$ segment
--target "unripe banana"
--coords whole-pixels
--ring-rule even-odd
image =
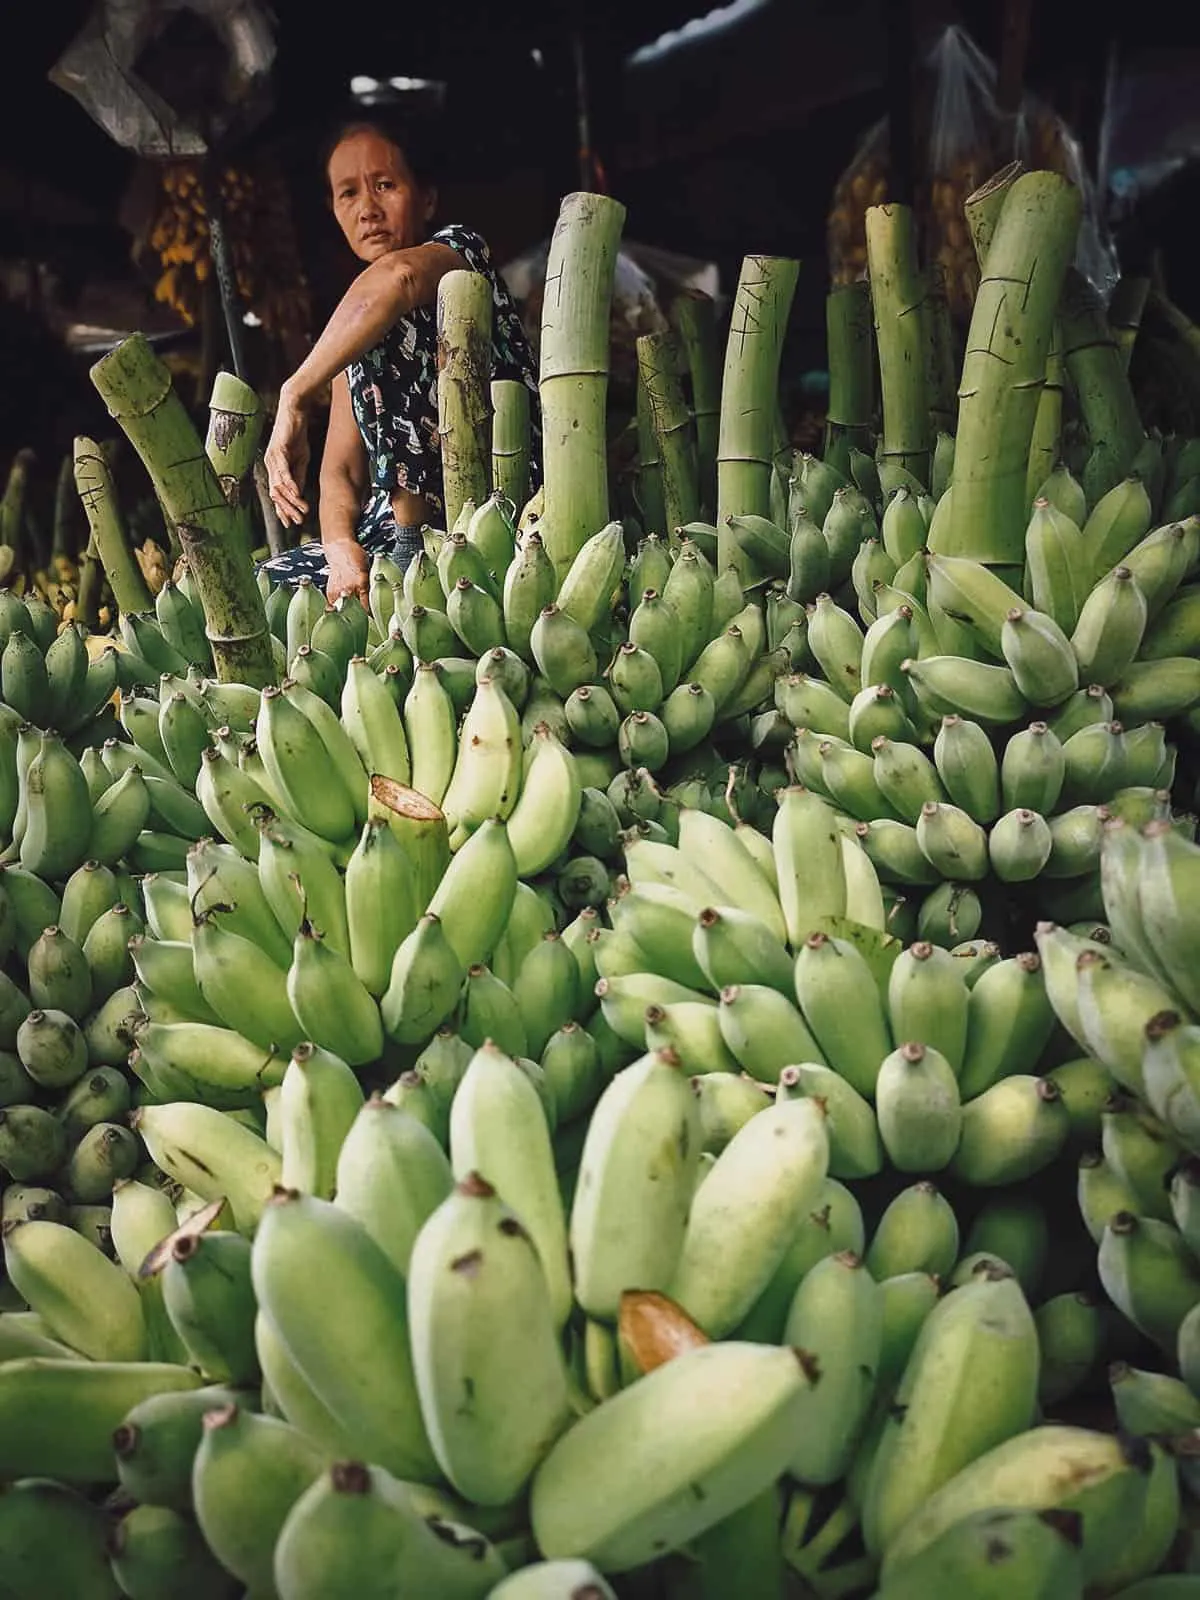
[[[933,717],[961,714],[987,726],[1000,726],[1020,719],[1029,708],[1009,668],[947,654],[932,654],[905,662],[902,668],[921,705]]]
[[[127,1513],[111,1532],[108,1549],[113,1577],[124,1594],[139,1600],[158,1600],[170,1594],[181,1600],[233,1600],[238,1591],[237,1580],[219,1566],[193,1521],[168,1508],[140,1504]]]
[[[341,1143],[336,1172],[336,1205],[356,1219],[386,1254],[398,1270],[406,1276],[414,1242],[425,1221],[449,1195],[453,1181],[450,1163],[435,1136],[416,1118],[376,1095],[362,1106]]]
[[[1132,728],[1151,720],[1161,721],[1188,713],[1194,708],[1200,696],[1200,663],[1189,657],[1164,657],[1153,661],[1135,662],[1126,667],[1113,689],[1114,713]]]
[[[783,1067],[798,1062],[812,1062],[819,1065],[828,1065],[818,1044],[799,1011],[775,990],[762,985],[733,985],[722,990],[718,1012],[719,1023],[725,1043],[744,1071],[762,1082],[776,1083]]]
[[[865,1258],[868,1269],[877,1282],[910,1272],[920,1272],[942,1277],[948,1276],[959,1256],[959,1228],[955,1213],[933,1182],[924,1180],[901,1191],[887,1206],[877,1225]]]
[[[436,1466],[421,1419],[412,1369],[404,1280],[361,1225],[331,1203],[280,1189],[262,1217],[253,1245],[252,1275],[259,1306],[274,1326],[301,1374],[321,1401],[336,1415],[360,1450],[401,1474],[423,1481],[436,1481]],[[321,1310],[332,1301],[354,1310],[332,1322]],[[387,1371],[388,1383],[380,1387],[373,1379],[375,1371]]]
[[[1103,1432],[1052,1423],[1028,1429],[978,1456],[922,1505],[885,1550],[883,1572],[885,1585],[946,1531],[976,1513],[991,1510],[1072,1510],[1083,1514],[1084,1583],[1100,1581],[1112,1571],[1129,1537],[1130,1519],[1142,1517],[1153,1459],[1144,1441],[1131,1441]]]
[[[49,879],[64,879],[76,870],[89,855],[87,846],[92,805],[87,784],[78,762],[57,734],[45,733],[24,777],[25,809],[24,826],[20,841],[20,863],[29,871]]]
[[[1121,678],[1136,655],[1146,628],[1147,608],[1145,597],[1130,569],[1116,565],[1095,587],[1084,602],[1070,643],[1078,661],[1081,681],[1109,686]]]
[[[849,703],[832,690],[824,680],[799,672],[776,678],[774,695],[775,705],[795,728],[805,727],[817,733],[850,740]]]
[[[941,877],[959,881],[977,881],[986,876],[988,868],[988,839],[983,828],[966,810],[946,802],[927,802],[922,808],[915,825],[918,846]]]
[[[777,1097],[781,1099],[812,1098],[824,1102],[829,1142],[829,1171],[836,1178],[861,1178],[873,1176],[883,1168],[883,1149],[875,1115],[869,1103],[834,1070],[812,1064],[786,1066],[780,1075]]]
[[[809,648],[832,688],[849,704],[863,686],[862,676],[863,632],[850,614],[839,607],[828,593],[818,593],[809,619],[808,632]]]
[[[918,845],[916,829],[886,816],[856,824],[855,838],[883,882],[913,885],[926,885],[938,882],[938,872]]]
[[[1070,513],[1040,494],[1035,500],[1025,539],[1026,570],[1031,601],[1038,610],[1052,617],[1065,632],[1073,631],[1086,591],[1090,560],[1079,526]]]
[[[383,1050],[384,1034],[379,1005],[357,976],[348,958],[328,943],[305,916],[295,937],[293,961],[287,976],[287,995],[293,1011],[306,1036],[319,1046],[336,1051],[351,1066],[361,1066],[377,1060]]]
[[[281,689],[269,687],[263,691],[261,705],[255,724],[255,736],[269,780],[300,824],[322,838],[336,843],[350,837],[356,822],[356,798],[337,768],[327,783],[312,784],[311,773],[330,767],[330,756],[320,730]]]
[[[254,1384],[259,1372],[254,1340],[255,1301],[250,1276],[250,1242],[239,1234],[214,1229],[199,1233],[184,1231],[168,1240],[146,1260],[142,1276],[160,1275],[164,1306],[191,1362],[209,1382],[241,1386]]]
[[[435,805],[440,805],[454,773],[458,751],[457,717],[453,703],[433,664],[421,661],[416,664],[413,683],[404,701],[403,718],[406,745],[411,755],[411,786]]]
[[[208,1547],[224,1567],[253,1591],[273,1595],[273,1554],[278,1535],[293,1504],[322,1471],[326,1459],[317,1446],[281,1419],[253,1414],[234,1404],[207,1412],[193,1467],[193,1500],[196,1519]]]
[[[915,744],[901,738],[880,735],[870,742],[875,782],[884,799],[898,817],[910,825],[916,823],[924,804],[942,802],[948,798],[933,763]]]
[[[384,775],[404,785],[411,780],[411,764],[404,724],[396,701],[384,682],[360,656],[350,660],[341,694],[341,720],[366,775]]]
[[[738,1331],[738,1337],[768,1343],[782,1343],[787,1314],[798,1285],[817,1262],[839,1251],[861,1254],[864,1243],[864,1226],[860,1207],[850,1189],[833,1178],[827,1178],[812,1206],[801,1218],[780,1264]]]
[[[537,1547],[550,1559],[571,1556],[589,1559],[607,1573],[629,1570],[654,1558],[664,1544],[678,1548],[766,1490],[787,1466],[799,1415],[798,1397],[810,1380],[796,1352],[726,1341],[692,1349],[661,1366],[584,1417],[557,1443],[534,1476],[531,1509]],[[712,1398],[702,1428],[694,1399],[699,1383]],[[596,1478],[597,1462],[612,1473],[611,1485]]]
[[[961,1140],[950,1167],[954,1174],[974,1186],[987,1187],[1018,1182],[1047,1166],[1064,1146],[1071,1122],[1057,1087],[1049,1080],[1026,1074],[1014,1074],[999,1081],[964,1107]]]
[[[112,1123],[100,1123],[87,1130],[71,1154],[59,1181],[78,1207],[103,1207],[111,1200],[115,1184],[131,1176],[139,1161],[141,1153],[137,1140],[127,1127]]]
[[[978,562],[964,558],[932,555],[927,563],[930,601],[967,628],[993,657],[1002,658],[1004,654],[1001,641],[1005,620],[1012,609],[1022,609],[1021,597],[998,577],[992,569]]]
[[[744,1125],[721,1154],[693,1201],[676,1270],[666,1292],[713,1338],[723,1338],[745,1317],[783,1259],[792,1232],[792,1218],[812,1204],[827,1174],[829,1143],[823,1111],[814,1100],[781,1101]]]
[[[579,1600],[586,1596],[588,1600],[615,1600],[615,1595],[599,1571],[588,1561],[566,1559],[555,1561],[534,1562],[513,1572],[488,1593],[488,1600]]]
[[[880,1064],[892,1048],[892,1038],[878,987],[863,955],[851,942],[814,932],[801,946],[795,965],[795,991],[804,1019],[829,1063],[861,1095],[873,1099]]]
[[[260,1137],[210,1106],[188,1103],[162,1105],[142,1104],[131,1121],[157,1167],[204,1200],[228,1199],[239,1232],[252,1232],[280,1174],[280,1156]]]
[[[1152,522],[1152,508],[1145,486],[1139,478],[1127,477],[1115,485],[1096,500],[1086,521],[1082,525],[1084,543],[1092,564],[1091,571],[1097,575],[1107,573],[1144,537]]]
[[[458,758],[441,804],[451,831],[451,848],[457,848],[490,818],[507,819],[517,803],[522,777],[522,745],[519,719],[514,707],[497,684],[487,677],[477,685],[461,729]]]
[[[1000,961],[983,973],[968,994],[967,1034],[959,1083],[964,1102],[975,1099],[993,1084],[1038,1061],[1053,1031],[1055,1016],[1048,997],[1040,957],[1030,952]]]
[[[720,1070],[700,1073],[692,1077],[691,1083],[700,1113],[700,1136],[704,1154],[715,1159],[744,1124],[771,1104],[768,1087],[751,1078],[726,1071]],[[697,1183],[708,1173],[697,1171]]]
[[[333,1197],[340,1151],[345,1138],[364,1102],[361,1087],[345,1060],[307,1041],[297,1044],[281,1083],[278,1109],[282,1166],[280,1183],[327,1200]]]
[[[979,723],[956,715],[949,715],[943,718],[933,749],[933,755],[938,774],[951,800],[965,811],[978,823],[990,824],[1001,812],[1000,772],[991,742]]]
[[[1164,1222],[1172,1220],[1172,1207],[1168,1191],[1171,1176],[1183,1155],[1183,1150],[1168,1128],[1147,1111],[1141,1102],[1118,1090],[1105,1103],[1101,1112],[1101,1142],[1105,1159],[1135,1195],[1138,1215],[1152,1216]]]
[[[474,1056],[452,1102],[450,1114],[450,1154],[455,1176],[460,1181],[473,1171],[482,1175],[521,1219],[535,1241],[549,1285],[556,1325],[565,1323],[572,1299],[566,1244],[566,1225],[554,1167],[553,1148],[542,1102],[531,1081],[511,1059],[486,1044]]]
[[[863,1534],[869,1550],[890,1553],[897,1535],[934,1494],[974,1460],[1030,1426],[1037,1396],[1038,1346],[1034,1318],[1014,1277],[983,1272],[971,1283],[945,1297],[926,1318],[900,1384],[872,1466],[863,1511]]]
[[[1082,1591],[1081,1543],[1083,1521],[1072,1511],[985,1510],[948,1529],[889,1580],[885,1591],[890,1600],[910,1600],[933,1593],[968,1593],[983,1600],[1015,1593],[1050,1600],[1052,1596]]]
[[[1079,666],[1068,637],[1053,617],[1037,611],[1014,608],[1005,619],[1001,637],[1003,655],[1022,694],[1032,705],[1053,706],[1067,699],[1079,686]]]
[[[300,825],[268,815],[258,819],[261,838],[258,865],[259,901],[265,901],[277,925],[270,949],[274,956],[283,936],[291,949],[285,966],[291,963],[295,938],[302,921],[307,918],[339,953],[348,957],[349,943],[343,880],[318,837]],[[231,896],[234,912],[244,912],[246,902]],[[249,933],[249,928],[238,927],[236,931]]]
[[[768,880],[734,828],[705,812],[685,806],[679,816],[679,850],[712,879],[725,896],[722,903],[757,916],[781,942],[787,937],[787,929],[773,882]]]
[[[138,1293],[124,1271],[68,1226],[47,1221],[9,1224],[3,1229],[6,1272],[20,1295],[43,1320],[53,1336],[96,1361],[141,1361],[146,1351],[146,1329]]]
[[[995,823],[988,837],[988,849],[992,867],[999,879],[1005,883],[1026,882],[1038,876],[1048,861],[1053,845],[1052,835],[1045,818],[1035,811],[1023,808],[1008,812]]]
[[[291,960],[291,932],[285,934],[263,890],[263,856],[267,854],[267,834],[264,830],[264,845],[257,868],[230,845],[202,840],[188,852],[186,895],[179,897],[175,913],[182,925],[183,900],[190,901],[186,929],[167,929],[173,939],[191,938],[192,918],[210,910],[222,917],[224,925],[259,944],[284,971]],[[321,914],[330,920],[326,906],[320,900],[306,861],[292,863],[289,871],[302,867],[310,903],[321,904]],[[271,841],[285,839],[282,823],[270,823]],[[292,885],[287,885],[297,908],[295,923],[299,922],[299,901]]]
[[[399,946],[394,957],[388,987],[379,1003],[384,1025],[390,1038],[401,1044],[423,1043],[445,1022],[457,1004],[465,973],[462,963],[447,939],[437,915],[425,914]]]
[[[683,543],[661,590],[664,599],[672,608],[678,618],[683,642],[681,656],[685,672],[694,662],[713,632],[714,595],[714,576],[711,565],[696,545],[689,541]]]
[[[920,940],[898,955],[889,976],[887,999],[892,1038],[929,1045],[945,1057],[956,1077],[961,1071],[966,1045],[970,994],[954,960],[947,951]]]
[[[832,810],[820,797],[797,787],[780,790],[771,838],[779,886],[779,897],[789,942],[795,950],[826,917],[844,916],[846,907],[846,883],[843,857]]]
[[[1122,1361],[1110,1365],[1108,1376],[1119,1427],[1129,1436],[1144,1437],[1150,1436],[1169,1437],[1189,1432],[1200,1426],[1200,1403],[1181,1380],[1164,1373],[1142,1370]]]
[[[570,1241],[577,1297],[590,1316],[614,1320],[622,1291],[627,1288],[667,1288],[679,1257],[700,1147],[699,1110],[687,1079],[672,1051],[652,1051],[618,1074],[599,1099],[588,1124],[570,1221]]]
[[[503,1505],[517,1496],[556,1433],[564,1429],[569,1417],[566,1374],[558,1344],[546,1282],[534,1244],[516,1216],[476,1174],[459,1184],[420,1231],[413,1249],[408,1278],[414,1368],[423,1412],[437,1459],[453,1486],[476,1504]],[[464,1390],[474,1401],[467,1412],[460,1406]]]

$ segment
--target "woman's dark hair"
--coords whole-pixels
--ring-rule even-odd
[[[334,150],[343,140],[355,134],[372,133],[388,141],[401,151],[419,187],[428,190],[439,183],[440,141],[428,116],[420,117],[389,106],[374,106],[358,114],[351,114],[338,121],[322,143],[320,151],[320,172],[323,180],[328,182],[328,165]]]

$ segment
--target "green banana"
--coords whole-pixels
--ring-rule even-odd
[[[712,1527],[769,1487],[787,1466],[799,1417],[799,1396],[810,1382],[802,1360],[792,1350],[724,1341],[686,1351],[592,1410],[560,1439],[534,1475],[531,1500],[532,1529],[540,1552],[549,1559],[572,1557],[591,1560],[606,1574],[627,1571],[654,1559],[664,1548],[677,1548]],[[694,1400],[698,1387],[710,1397],[702,1419]]]
[[[745,1317],[783,1259],[791,1235],[792,1219],[812,1204],[827,1174],[829,1143],[824,1111],[815,1100],[780,1101],[745,1124],[725,1148],[694,1198],[676,1268],[667,1292],[712,1338],[723,1338]]]
[[[1020,719],[1029,708],[1009,667],[973,661],[963,657],[944,653],[928,655],[902,663],[902,669],[918,701],[932,718],[960,714],[987,726],[1000,726]]]
[[[4,1258],[9,1279],[33,1311],[40,1315],[53,1336],[97,1362],[143,1360],[146,1346],[146,1329],[138,1293],[124,1271],[68,1226],[47,1221],[7,1224],[4,1229]]]
[[[346,955],[326,940],[305,915],[295,934],[293,961],[286,978],[287,998],[304,1034],[316,1044],[339,1054],[351,1066],[364,1066],[378,1059],[383,1050],[384,1030],[379,1005],[360,980]]]
[[[1096,1296],[1085,1291],[1060,1294],[1043,1302],[1035,1311],[1041,1357],[1039,1381],[1039,1401],[1043,1407],[1051,1406],[1079,1391],[1095,1371],[1103,1352],[1104,1332],[1100,1306]]]
[[[901,1191],[888,1205],[879,1220],[865,1257],[867,1267],[876,1281],[914,1272],[933,1274],[940,1278],[948,1275],[959,1256],[959,1229],[956,1216],[948,1202],[932,1182],[923,1180]]]
[[[252,1232],[281,1175],[279,1155],[261,1138],[212,1107],[188,1102],[158,1105],[143,1104],[130,1119],[158,1168],[204,1200],[227,1199],[239,1232]]]
[[[762,1082],[775,1083],[783,1067],[798,1062],[829,1065],[799,1010],[775,990],[763,985],[730,985],[721,991],[718,1013],[720,1030],[726,1045],[744,1071]],[[686,990],[679,998],[688,998]]]
[[[804,1018],[828,1063],[861,1095],[873,1100],[880,1065],[892,1048],[892,1035],[877,986],[865,958],[853,943],[817,932],[804,941],[797,956],[794,974],[795,992]]]
[[[892,1038],[901,1042],[912,1041],[930,1046],[945,1058],[956,1077],[961,1073],[967,1039],[970,993],[953,957],[946,951],[920,940],[900,953],[894,962],[888,979],[887,1002]]]
[[[1141,480],[1131,476],[1116,484],[1096,500],[1086,521],[1082,525],[1083,540],[1095,575],[1107,573],[1143,538],[1150,526],[1153,514],[1148,494]]]
[[[1063,631],[1069,633],[1074,629],[1086,593],[1089,558],[1079,525],[1067,511],[1040,494],[1035,500],[1025,539],[1026,572],[1031,600],[1036,609],[1052,617]]]
[[[1035,610],[1016,607],[1006,616],[1001,635],[1001,651],[1021,693],[1031,705],[1053,706],[1061,703],[1078,689],[1080,678],[1080,664],[1074,653],[1070,639],[1052,616]]]
[[[260,1375],[254,1341],[255,1302],[250,1277],[250,1242],[237,1233],[211,1229],[200,1233],[183,1231],[167,1241],[147,1259],[141,1275],[160,1275],[164,1306],[189,1360],[209,1383],[251,1386]]]
[[[451,1103],[449,1141],[452,1167],[459,1182],[474,1171],[483,1176],[521,1219],[535,1241],[550,1288],[556,1326],[564,1324],[572,1301],[567,1257],[567,1230],[554,1169],[553,1148],[540,1095],[518,1065],[494,1047],[486,1044],[476,1052]]]
[[[436,1466],[420,1415],[412,1367],[404,1279],[358,1221],[328,1201],[280,1189],[266,1208],[254,1239],[251,1268],[258,1304],[277,1331],[293,1362],[315,1394],[338,1418],[359,1449],[400,1474],[422,1481],[436,1481]],[[321,1312],[331,1299],[353,1310],[353,1315],[331,1321]],[[381,1387],[372,1381],[375,1370],[387,1370],[389,1383]]]
[[[122,1593],[143,1600],[158,1600],[167,1595],[179,1596],[179,1600],[234,1600],[238,1592],[237,1580],[218,1565],[194,1522],[173,1509],[142,1504],[127,1512],[111,1533],[109,1548],[112,1574]]]
[[[1078,661],[1081,681],[1109,686],[1121,679],[1137,653],[1145,631],[1148,613],[1145,597],[1131,569],[1116,565],[1093,589],[1081,607],[1079,618],[1071,637],[1071,645]]]
[[[235,1403],[206,1412],[192,1471],[194,1516],[207,1546],[223,1567],[253,1592],[274,1595],[273,1558],[275,1545],[290,1508],[327,1465],[322,1451],[296,1429],[280,1419],[247,1411]]]
[[[989,861],[988,838],[982,826],[965,810],[948,802],[925,802],[915,824],[918,846],[937,873],[946,880],[977,881],[987,876]]]
[[[1070,1130],[1070,1118],[1057,1086],[1050,1080],[1016,1072],[997,1082],[964,1106],[961,1139],[949,1169],[957,1176],[979,1188],[1019,1182],[1048,1165],[1064,1146]]]
[[[1034,1598],[1082,1594],[1082,1519],[1075,1513],[1056,1510],[998,1510],[980,1511],[949,1528],[889,1579],[880,1593],[890,1600],[910,1600],[935,1593],[968,1593],[982,1600],[1018,1593]]]
[[[971,1101],[997,1082],[1038,1061],[1051,1036],[1056,1017],[1047,995],[1040,957],[1030,952],[1001,960],[984,972],[970,990],[967,1007],[967,1032],[958,1084],[964,1101]]]
[[[414,1243],[426,1220],[449,1195],[453,1182],[450,1164],[439,1142],[418,1119],[375,1095],[361,1107],[344,1138],[337,1158],[335,1196],[337,1207],[354,1217],[406,1278]]]
[[[829,1142],[829,1172],[836,1178],[865,1178],[877,1174],[883,1168],[883,1147],[875,1113],[869,1103],[834,1070],[810,1064],[793,1065],[784,1068],[780,1075],[777,1098],[784,1099],[807,1097],[823,1101],[826,1111]]]
[[[789,942],[795,950],[825,918],[846,915],[846,884],[844,863],[833,811],[820,797],[795,785],[780,790],[772,832],[772,844],[778,883],[778,892]]]
[[[29,871],[49,879],[66,879],[87,859],[92,805],[87,783],[78,762],[56,734],[45,732],[24,776],[25,813],[20,845],[20,863]]]
[[[948,1165],[958,1145],[963,1116],[956,1076],[945,1056],[931,1045],[909,1040],[886,1057],[880,1066],[876,1087],[876,1110],[880,1136],[893,1166],[902,1172],[934,1172]]]
[[[989,824],[1002,813],[1000,771],[990,739],[979,723],[952,713],[943,717],[933,748],[933,758],[939,776],[952,802],[964,810],[978,823]]]

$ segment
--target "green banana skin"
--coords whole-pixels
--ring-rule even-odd
[[[945,1059],[956,1077],[961,1073],[967,1041],[970,993],[954,959],[946,951],[925,941],[917,941],[899,954],[889,974],[887,1002],[892,1038],[900,1042],[913,1041],[935,1048]]]
[[[881,1139],[894,1168],[906,1172],[934,1172],[948,1165],[958,1145],[962,1123],[962,1110],[956,1076],[945,1056],[932,1047],[910,1039],[886,1057],[880,1068],[876,1089],[876,1111]]]
[[[1072,1512],[999,1509],[979,1512],[950,1528],[891,1577],[879,1592],[889,1600],[913,1600],[935,1593],[962,1593],[988,1600],[1017,1594],[1038,1600],[1083,1594],[1080,1549],[1083,1520]]]
[[[877,1282],[912,1272],[920,1272],[943,1278],[948,1276],[959,1256],[959,1229],[956,1216],[949,1203],[932,1182],[923,1180],[901,1191],[887,1206],[876,1227],[865,1257],[867,1267]]]
[[[876,1377],[883,1344],[883,1292],[856,1255],[839,1252],[817,1263],[800,1283],[788,1314],[783,1343],[803,1351],[815,1365],[816,1381],[804,1392],[799,1440],[790,1464],[791,1475],[801,1483],[817,1486],[834,1483],[846,1473],[855,1452],[876,1390]]]
[[[446,1600],[483,1600],[507,1570],[499,1552],[481,1534],[430,1507],[425,1493],[376,1466],[350,1461],[336,1463],[318,1477],[292,1506],[276,1539],[272,1592],[282,1600],[315,1600],[336,1594],[353,1594],[365,1600],[382,1600],[410,1584],[414,1593],[444,1596]]]
[[[1097,1263],[1101,1283],[1112,1302],[1136,1327],[1165,1351],[1173,1352],[1184,1317],[1200,1299],[1200,1271],[1177,1230],[1171,1224],[1121,1211],[1108,1217],[1100,1243]]]
[[[547,1284],[533,1241],[491,1186],[476,1174],[459,1183],[419,1232],[409,1262],[408,1293],[417,1389],[435,1453],[449,1481],[467,1500],[501,1507],[517,1497],[555,1436],[567,1426],[570,1416],[566,1371],[559,1349]],[[460,1399],[465,1390],[474,1396],[470,1411],[463,1413]]]
[[[451,1105],[449,1142],[452,1167],[459,1182],[474,1171],[483,1176],[520,1217],[534,1239],[550,1285],[556,1325],[565,1323],[571,1305],[571,1283],[567,1262],[566,1225],[554,1167],[553,1146],[540,1094],[520,1067],[493,1046],[486,1044],[474,1055]]]
[[[869,1552],[885,1556],[909,1519],[965,1466],[1030,1425],[1037,1399],[1038,1347],[1034,1318],[1015,1278],[984,1270],[975,1280],[945,1297],[926,1318],[896,1394],[896,1401],[873,1461],[863,1509],[863,1534]],[[962,1392],[973,1395],[970,1409],[955,1400]]]
[[[208,1550],[195,1523],[175,1511],[164,1507],[138,1506],[126,1514],[112,1532],[109,1550],[113,1576],[120,1586],[121,1593],[142,1600],[163,1600],[172,1595],[181,1600],[234,1600],[240,1590],[236,1579],[222,1569]]]
[[[208,1548],[221,1564],[252,1592],[274,1595],[273,1558],[275,1544],[290,1509],[327,1464],[323,1452],[289,1424],[273,1417],[251,1413],[234,1404],[206,1412],[192,1470],[193,1511]]]
[[[155,1105],[143,1104],[130,1119],[158,1168],[205,1201],[227,1199],[239,1232],[252,1233],[281,1175],[280,1157],[263,1139],[213,1107],[184,1103]]]
[[[183,1233],[174,1238],[169,1248],[143,1270],[160,1271],[164,1304],[175,1330],[193,1362],[209,1382],[248,1387],[259,1376],[254,1341],[255,1304],[250,1278],[250,1243],[239,1234],[211,1229],[202,1234]]]
[[[0,1503],[0,1561],[3,1567],[6,1594],[14,1600],[118,1600],[119,1591],[107,1558],[106,1544],[111,1522],[104,1509],[68,1486],[44,1480],[32,1479],[9,1485]]]
[[[443,1148],[425,1125],[376,1095],[360,1109],[341,1145],[336,1172],[335,1195],[338,1208],[357,1219],[398,1270],[407,1277],[412,1249],[424,1223],[450,1194],[453,1184],[452,1168]]]
[[[1041,1355],[1039,1382],[1039,1400],[1043,1408],[1053,1405],[1079,1391],[1096,1370],[1103,1353],[1105,1337],[1101,1307],[1096,1296],[1087,1292],[1074,1292],[1056,1296],[1043,1302],[1035,1312]]]
[[[1075,1510],[1083,1516],[1083,1562],[1085,1582],[1106,1581],[1113,1573],[1132,1526],[1137,1526],[1145,1507],[1154,1456],[1144,1441],[1130,1441],[1082,1428],[1053,1424],[1034,1427],[980,1455],[920,1508],[884,1553],[882,1572],[884,1586],[946,1530],[974,1513],[995,1509]]]
[[[0,1471],[7,1481],[25,1478],[49,1478],[80,1486],[105,1486],[116,1479],[111,1435],[132,1408],[154,1395],[200,1388],[200,1376],[184,1366],[136,1361],[88,1361],[34,1357],[0,1363]]]
[[[967,1010],[967,1033],[959,1087],[964,1101],[971,1100],[1004,1077],[1038,1061],[1051,1036],[1056,1019],[1045,989],[1040,957],[1030,952],[1002,960],[982,974],[970,991]]]
[[[766,1083],[775,1083],[784,1066],[802,1061],[823,1065],[829,1064],[799,1011],[778,992],[763,985],[733,985],[725,988],[721,993],[718,1011],[719,1023],[725,1043],[744,1071]]]
[[[837,1073],[829,1069],[812,1065],[789,1065],[780,1075],[778,1098],[815,1098],[824,1103],[828,1119],[829,1151],[829,1173],[841,1179],[870,1177],[882,1170],[884,1153],[876,1120],[870,1104]]]
[[[614,1321],[622,1291],[629,1288],[665,1289],[674,1272],[682,1246],[701,1142],[699,1106],[673,1052],[651,1051],[617,1074],[601,1095],[588,1124],[569,1225],[575,1296],[590,1316]]]
[[[799,1413],[798,1397],[809,1381],[799,1357],[789,1350],[725,1341],[687,1351],[591,1411],[561,1438],[535,1474],[531,1502],[533,1534],[544,1557],[588,1559],[608,1574],[627,1571],[702,1534],[769,1487],[787,1466]],[[697,1382],[712,1399],[702,1429],[694,1403]],[[598,1462],[613,1476],[602,1485],[596,1476]]]
[[[815,1100],[780,1101],[745,1124],[725,1148],[693,1201],[675,1273],[667,1292],[713,1338],[723,1338],[743,1320],[785,1256],[792,1229],[791,1219],[812,1205],[828,1173],[829,1145],[824,1111]]]
[[[123,1270],[70,1228],[47,1220],[6,1224],[4,1231],[4,1256],[9,1279],[28,1305],[42,1317],[51,1335],[96,1361],[141,1361],[146,1354],[146,1332],[139,1295]]]
[[[1126,1362],[1116,1362],[1109,1366],[1108,1379],[1120,1427],[1131,1436],[1167,1439],[1200,1427],[1200,1403],[1181,1380],[1166,1374],[1137,1368]]]
[[[743,1075],[736,1075],[727,1071],[699,1073],[690,1079],[700,1113],[700,1137],[703,1151],[714,1158],[725,1148],[738,1130],[753,1116],[765,1109],[770,1102],[766,1085]]]

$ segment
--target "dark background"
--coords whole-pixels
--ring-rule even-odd
[[[587,8],[568,0],[549,6],[518,0],[413,6],[398,0],[276,0],[278,50],[272,114],[250,136],[275,150],[291,177],[297,227],[318,313],[326,312],[351,266],[325,212],[313,157],[319,132],[344,103],[352,75],[432,77],[446,81],[443,214],[480,228],[500,263],[548,236],[562,193],[579,186],[572,28],[585,38],[593,139],[611,191],[626,204],[628,239],[717,261],[727,290],[746,251],[795,255],[804,262],[792,320],[791,355],[800,366],[821,365],[826,288],[825,219],[836,178],[898,91],[897,63],[922,51],[948,21],[961,21],[991,58],[999,58],[1007,7],[996,0],[775,0],[736,29],[640,69],[624,65],[628,53],[705,9],[702,0],[603,0]],[[45,0],[26,10],[6,41],[6,86],[0,101],[0,259],[49,259],[68,305],[95,279],[128,279],[144,298],[146,326],[160,315],[129,265],[130,235],[121,222],[137,167],[46,74],[91,9],[75,0]],[[1066,118],[1095,167],[1107,70],[1114,59],[1124,69],[1153,45],[1167,73],[1200,43],[1200,8],[1031,0],[1025,82]],[[1144,208],[1148,232],[1162,248],[1170,292],[1192,315],[1200,318],[1199,193],[1194,164]],[[0,405],[0,458],[14,446],[12,435],[79,375],[44,353],[45,381]],[[30,331],[11,316],[0,320],[0,360],[8,360]]]

